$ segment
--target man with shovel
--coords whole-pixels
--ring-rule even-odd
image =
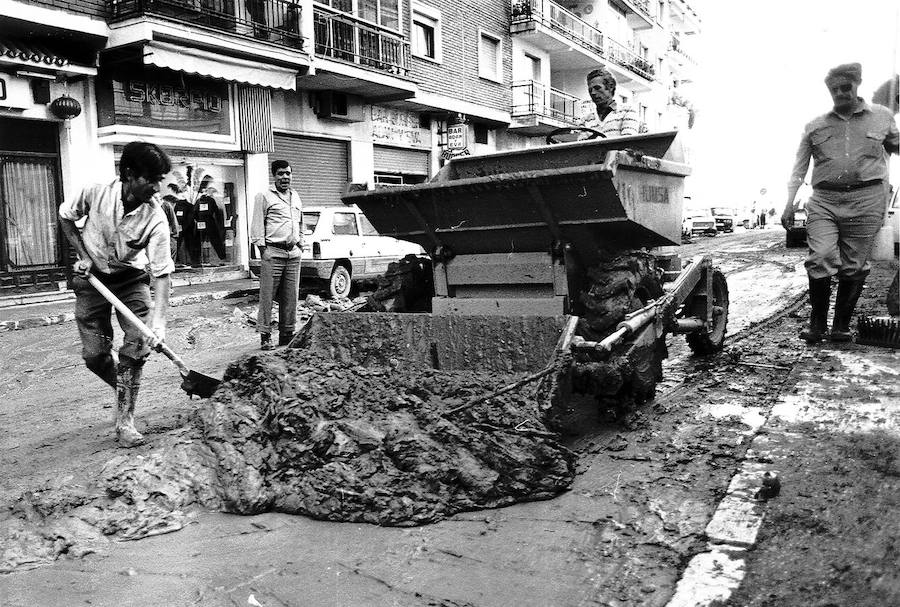
[[[170,253],[169,224],[157,198],[160,182],[171,169],[170,159],[155,143],[131,142],[123,150],[119,166],[119,179],[111,183],[86,187],[73,199],[61,204],[59,213],[62,230],[79,257],[74,266],[73,289],[76,295],[76,320],[82,343],[82,355],[88,368],[116,390],[117,402],[115,428],[117,441],[122,448],[143,444],[144,438],[134,427],[134,410],[144,363],[151,350],[164,341],[171,273],[175,266]],[[142,321],[150,317],[149,325],[157,339],[151,339],[116,311],[125,338],[116,363],[112,354],[113,331],[111,321],[111,303],[87,281],[90,275],[96,278]],[[155,279],[152,316],[150,312],[151,299],[149,285],[151,278]],[[82,220],[84,224],[80,231],[75,222]]]

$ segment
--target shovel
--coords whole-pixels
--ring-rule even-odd
[[[209,398],[221,382],[216,379],[189,369],[177,354],[172,351],[165,343],[160,343],[156,349],[161,352],[175,364],[183,379],[181,387],[189,396],[197,395],[202,398]],[[151,339],[156,339],[155,334],[101,282],[94,275],[88,275],[88,281],[114,308],[126,318],[146,336]]]

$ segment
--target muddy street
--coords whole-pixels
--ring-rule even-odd
[[[498,508],[463,511],[436,523],[407,528],[330,522],[289,514],[230,515],[185,502],[180,518],[137,541],[113,541],[99,534],[43,554],[3,554],[7,562],[19,562],[15,572],[0,575],[0,595],[8,605],[558,605],[661,606],[672,605],[887,605],[900,603],[897,466],[900,461],[897,358],[889,349],[871,354],[861,366],[857,344],[807,348],[795,337],[806,313],[803,249],[785,249],[782,229],[735,231],[682,246],[682,258],[711,252],[728,279],[731,300],[725,351],[709,359],[693,358],[682,337],[670,337],[668,360],[655,399],[616,419],[598,417],[583,435],[563,441],[577,457],[571,486],[557,496]],[[1,527],[9,537],[65,540],[69,535],[27,526],[46,511],[85,497],[73,488],[124,454],[112,442],[113,395],[82,366],[74,322],[0,334],[5,357],[0,376]],[[221,378],[228,364],[258,348],[258,338],[244,318],[255,302],[247,297],[173,307],[168,342],[196,370]],[[179,442],[200,401],[185,398],[176,369],[158,355],[147,363],[137,423],[151,444],[126,453],[128,458],[146,458]],[[880,314],[892,266],[877,265],[859,307]],[[779,474],[782,494],[767,502],[753,499],[767,470]]]

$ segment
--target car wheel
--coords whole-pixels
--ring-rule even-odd
[[[349,270],[344,266],[340,265],[336,265],[333,270],[329,282],[329,291],[332,298],[345,298],[349,296],[351,288],[351,276]]]

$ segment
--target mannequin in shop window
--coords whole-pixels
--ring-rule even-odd
[[[225,214],[213,195],[217,191],[212,186],[212,177],[205,177],[198,189],[199,194],[193,204],[188,203],[184,217],[182,240],[192,266],[199,267],[203,265],[202,252],[202,246],[204,242],[209,242],[218,257],[222,260],[226,260],[225,233]]]

